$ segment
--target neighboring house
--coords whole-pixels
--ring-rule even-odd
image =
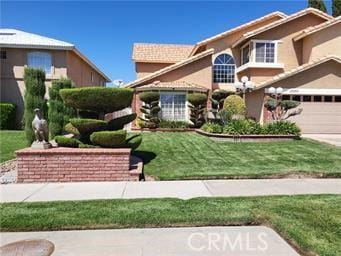
[[[102,72],[85,56],[72,44],[65,42],[13,29],[0,29],[0,33],[1,85],[0,89],[1,95],[1,102],[11,102],[17,105],[17,120],[18,126],[22,119],[24,108],[23,98],[25,87],[23,79],[25,67],[30,67],[43,69],[46,74],[46,80],[47,92],[52,80],[62,78],[70,78],[76,87],[85,86],[105,86],[111,80]]]
[[[187,93],[197,91],[206,92],[210,95],[214,89],[223,89],[235,91],[234,83],[246,75],[255,85],[255,90],[246,95],[247,115],[261,122],[266,122],[270,118],[264,107],[264,99],[270,87],[284,87],[283,99],[292,99],[301,101],[304,110],[301,114],[292,118],[301,128],[304,133],[341,133],[341,17],[334,18],[316,9],[308,8],[288,16],[279,12],[275,12],[219,34],[192,45],[134,44],[133,59],[136,67],[137,79],[125,85],[134,88],[136,92],[132,108],[138,113],[141,103],[138,98],[138,92],[146,90],[156,90],[161,92],[161,118],[176,120],[189,120],[186,97]]]

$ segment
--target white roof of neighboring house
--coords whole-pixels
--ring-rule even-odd
[[[257,84],[255,90],[260,89],[266,86],[270,85],[274,83],[292,76],[296,74],[328,61],[332,60],[341,63],[341,58],[337,56],[329,55],[312,61],[304,64],[295,68],[280,74],[272,77],[271,79],[261,82]]]
[[[263,32],[281,25],[286,23],[290,21],[308,14],[313,14],[322,18],[326,20],[330,20],[334,18],[333,17],[321,11],[314,8],[307,8],[303,10],[302,10],[284,18],[264,26],[254,30],[246,33],[235,42],[231,47],[235,47],[241,43],[245,40],[259,34]]]
[[[204,91],[204,92],[208,91],[208,88],[202,86],[197,84],[191,83],[184,81],[163,82],[158,81],[154,81],[153,83],[144,85],[140,87],[137,88],[138,91],[149,90],[180,90],[199,91]]]
[[[88,58],[79,51],[76,48],[73,44],[66,42],[34,34],[14,29],[0,28],[0,47],[13,48],[19,48],[40,49],[63,50],[71,50],[87,63],[100,74],[109,82],[111,81],[104,73],[97,68],[95,64],[91,62]]]

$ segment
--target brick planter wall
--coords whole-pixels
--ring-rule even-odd
[[[17,183],[32,182],[64,182],[87,181],[121,181],[138,180],[138,176],[130,173],[130,155],[131,149],[124,148],[116,149],[107,149],[93,148],[89,149],[73,148],[53,148],[44,150],[27,148],[17,151],[18,176]]]

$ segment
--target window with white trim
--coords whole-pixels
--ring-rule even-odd
[[[222,54],[218,56],[217,56],[215,60],[214,59],[213,72],[213,82],[216,83],[234,83],[235,77],[235,64],[234,60],[232,56],[228,54]]]
[[[160,104],[161,110],[160,115],[161,119],[166,120],[182,121],[186,121],[186,94],[180,93],[161,92],[160,95]]]
[[[255,62],[258,63],[274,63],[276,62],[275,58],[276,50],[276,43],[272,42],[255,42]]]
[[[31,52],[29,53],[28,54],[28,59],[27,64],[28,62],[28,67],[33,68],[41,69],[45,71],[46,74],[51,74],[52,63],[52,59],[51,54],[44,52]]]

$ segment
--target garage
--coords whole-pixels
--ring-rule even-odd
[[[303,107],[303,112],[299,115],[291,117],[289,120],[296,122],[301,129],[303,133],[323,133],[334,134],[338,133],[341,134],[341,95],[283,95],[283,100],[288,99],[300,101],[301,103],[300,107]]]

